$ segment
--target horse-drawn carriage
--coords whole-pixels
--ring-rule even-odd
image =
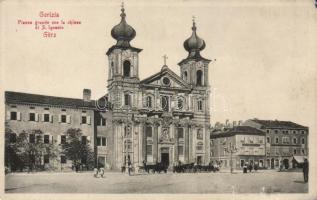
[[[147,164],[143,166],[139,167],[139,171],[141,171],[145,172],[150,173],[150,172],[155,173],[155,172],[160,173],[162,172],[167,173],[168,166],[163,163],[158,163],[154,164]]]
[[[173,167],[173,172],[180,173],[190,172],[194,173],[199,172],[209,172],[213,171],[214,172],[219,171],[219,167],[210,163],[211,164],[205,165],[198,165],[194,163],[183,164],[179,163],[177,163],[179,164]]]

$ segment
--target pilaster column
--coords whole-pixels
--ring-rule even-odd
[[[185,129],[185,135],[184,133],[185,139],[185,158],[184,156],[185,163],[188,163],[189,161],[189,151],[190,153],[189,148],[189,133],[188,129]]]
[[[154,123],[152,130],[154,129],[153,136],[153,161],[154,163],[158,161],[158,124]]]
[[[177,163],[179,159],[178,148],[179,143],[178,142],[178,128],[176,125],[174,129],[175,130],[174,133],[175,144],[174,145],[174,162],[175,162]]]
[[[142,137],[142,159],[143,157],[142,162],[143,160],[147,161],[146,152],[146,142],[147,144],[146,137],[146,131],[145,133],[146,129],[146,124],[143,124],[143,129],[142,134],[143,132]]]

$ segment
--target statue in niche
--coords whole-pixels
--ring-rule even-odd
[[[125,136],[126,137],[130,137],[131,133],[131,127],[129,125],[125,127],[124,137]]]
[[[163,141],[165,141],[169,140],[169,137],[168,128],[163,128],[162,131],[160,139]]]

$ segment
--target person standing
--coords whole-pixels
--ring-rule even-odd
[[[309,166],[308,159],[306,158],[304,159],[303,168],[304,182],[307,183],[308,181]]]
[[[247,173],[247,166],[248,165],[244,164],[243,169],[243,173]]]
[[[130,177],[131,174],[132,164],[130,160],[128,162],[128,171]]]

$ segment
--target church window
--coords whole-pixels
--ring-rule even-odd
[[[203,74],[201,70],[198,70],[196,73],[196,79],[197,77],[196,85],[198,86],[202,86],[202,74]]]
[[[183,106],[184,103],[184,100],[182,98],[178,98],[177,106],[179,110],[183,109],[184,104]]]
[[[130,94],[124,94],[124,105],[126,106],[130,106],[131,104],[130,100],[131,102],[131,99]]]
[[[184,73],[183,79],[184,78],[185,81],[187,81],[187,75],[188,77],[187,72],[186,70]]]
[[[146,145],[146,155],[148,156],[152,156],[152,145]]]
[[[152,127],[148,126],[146,128],[146,137],[148,138],[152,138]]]
[[[169,97],[167,96],[162,96],[161,101],[162,102],[161,105],[163,110],[165,111],[169,111]]]
[[[146,106],[149,108],[153,107],[152,106],[152,97],[151,96],[147,96],[146,99]]]
[[[163,80],[163,84],[167,86],[170,84],[170,79],[168,77],[164,77]]]
[[[203,150],[203,143],[202,142],[198,142],[196,148],[196,150],[201,151]]]
[[[130,72],[131,64],[127,59],[125,62],[124,60],[123,67],[123,71],[124,77],[130,77]]]
[[[184,154],[184,146],[178,146],[178,154],[179,156],[183,156]]]
[[[179,128],[177,129],[178,137],[179,139],[183,139],[184,137],[184,131],[183,130],[185,129],[181,128]]]
[[[197,103],[197,107],[198,111],[202,111],[203,109],[203,105],[202,100],[198,100]]]

